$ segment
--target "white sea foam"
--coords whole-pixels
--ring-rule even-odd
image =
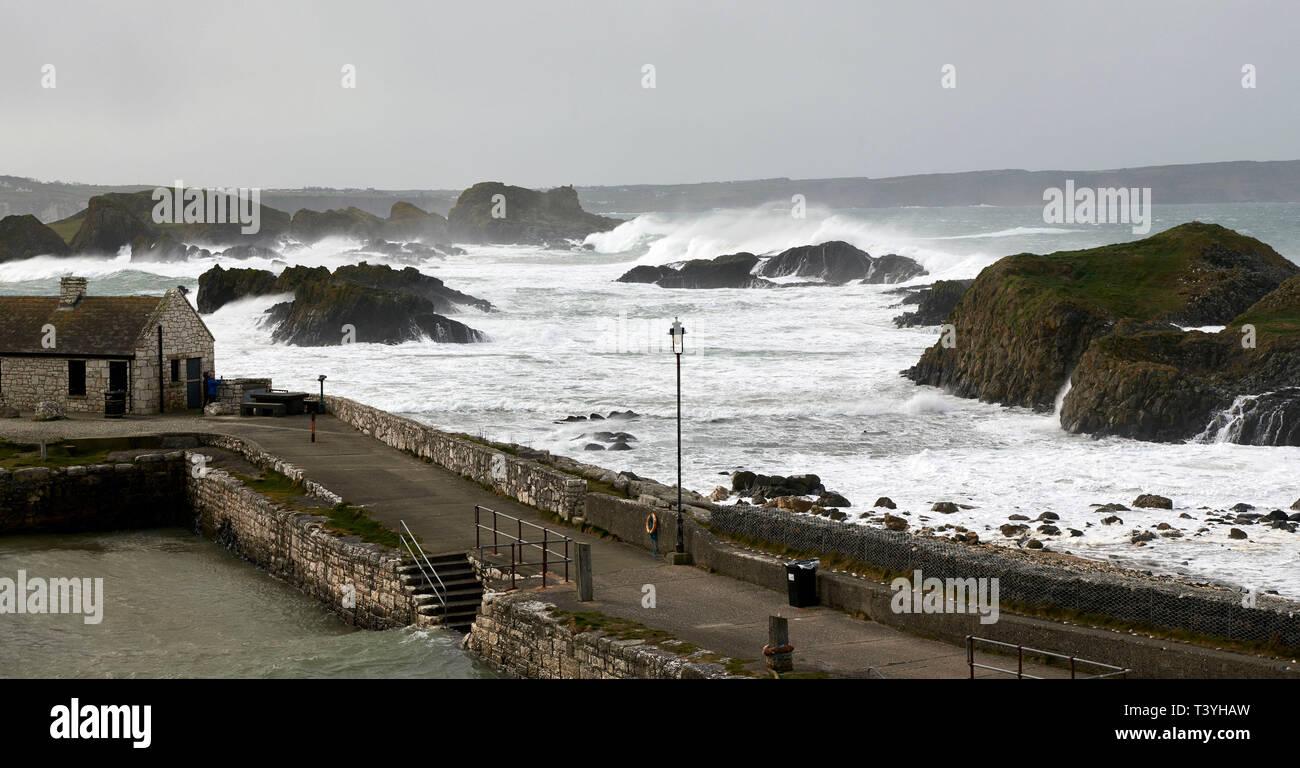
[[[1051,548],[1196,577],[1255,583],[1300,598],[1296,535],[1254,525],[1246,542],[1229,541],[1221,527],[1197,537],[1207,510],[1246,501],[1264,511],[1288,507],[1298,494],[1292,480],[1300,449],[1214,444],[1166,445],[1063,433],[1057,416],[963,399],[913,384],[900,376],[937,337],[933,328],[897,329],[890,319],[904,310],[888,286],[791,287],[767,290],[672,290],[613,281],[637,262],[659,264],[744,250],[761,253],[838,238],[878,255],[893,252],[916,257],[932,272],[925,279],[972,276],[1001,255],[1041,248],[1080,248],[1103,242],[1103,229],[1045,234],[1033,223],[1039,209],[965,208],[856,213],[811,210],[803,221],[776,209],[640,216],[612,231],[587,238],[592,250],[550,251],[521,246],[465,246],[468,254],[420,262],[418,268],[497,306],[497,313],[465,312],[459,319],[490,334],[491,344],[368,344],[315,348],[275,346],[259,321],[267,308],[288,296],[265,296],[234,302],[205,318],[217,338],[217,374],[273,377],[277,386],[315,390],[317,374],[328,374],[326,389],[445,428],[519,442],[668,481],[675,473],[675,360],[661,342],[674,315],[690,330],[682,366],[685,483],[708,492],[736,467],[777,474],[812,472],[853,501],[855,514],[879,496],[889,496],[919,524],[924,517],[967,526],[988,541],[1002,541],[998,528],[1012,514],[1055,513],[1086,536],[1047,539]],[[57,292],[57,276],[73,273],[89,275],[91,293],[156,293],[180,282],[191,287],[211,264],[280,269],[273,261],[210,259],[178,264],[134,264],[119,258],[43,257],[0,265],[1,292]],[[631,452],[584,452],[580,435],[616,427],[600,422],[553,424],[566,416],[631,408],[642,416],[616,425],[639,438]],[[1159,493],[1175,500],[1173,513],[1148,512],[1124,526],[1103,526],[1093,504],[1130,503],[1140,493]],[[285,263],[333,267],[358,261],[353,240],[283,248]],[[1159,522],[1185,527],[1185,536],[1134,548],[1127,539],[1131,528]],[[975,507],[952,515],[931,514],[930,505],[946,499]],[[635,330],[626,349],[607,342],[620,321]],[[1253,227],[1281,232],[1272,208]],[[1166,218],[1213,220],[1213,211],[1165,214]],[[1019,231],[999,238],[965,235]],[[368,253],[371,263],[391,263]]]

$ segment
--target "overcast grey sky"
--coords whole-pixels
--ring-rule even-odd
[[[1300,4],[1292,2],[834,2],[826,0],[531,2],[65,2],[7,0],[0,5],[0,173],[100,183],[160,183],[179,178],[196,185],[458,188],[486,178],[527,185],[665,183],[772,177],[881,176],[993,168],[1084,169],[1224,160],[1300,159]],[[941,66],[956,66],[957,88],[941,89]],[[1241,88],[1243,64],[1256,66],[1257,89]],[[56,88],[41,88],[42,65],[55,64]],[[340,87],[345,63],[356,67],[356,89]],[[644,64],[656,67],[656,88],[642,88]]]

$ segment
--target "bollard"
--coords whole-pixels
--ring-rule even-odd
[[[793,646],[789,643],[788,619],[777,616],[769,616],[768,629],[768,643],[763,649],[766,665],[770,669],[777,672],[793,672]]]
[[[593,600],[593,583],[590,544],[582,543],[577,543],[577,576],[578,602],[589,602]]]
[[[311,442],[314,443],[316,442],[316,413],[314,409],[311,414]]]

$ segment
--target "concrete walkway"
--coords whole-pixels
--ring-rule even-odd
[[[594,611],[635,621],[731,658],[755,660],[749,668],[760,672],[769,614],[788,617],[797,672],[864,679],[872,666],[888,678],[961,678],[969,675],[964,648],[916,637],[873,622],[855,619],[826,607],[801,609],[788,606],[786,595],[689,566],[673,566],[636,546],[585,535],[570,527],[543,519],[537,511],[509,500],[445,470],[391,448],[326,415],[317,419],[317,443],[309,441],[310,418],[166,417],[115,422],[118,429],[108,431],[102,418],[50,423],[0,422],[0,436],[15,440],[39,439],[43,435],[65,439],[113,434],[201,431],[226,433],[254,440],[264,449],[300,467],[310,477],[352,503],[367,506],[375,518],[396,529],[403,519],[431,553],[467,550],[474,546],[473,507],[477,504],[557,530],[592,546],[595,602],[578,603],[572,585],[555,585],[538,594],[568,611]],[[1027,673],[1046,677],[1068,676],[1062,670],[1026,664]],[[980,662],[1014,668],[1014,659],[981,655]],[[655,608],[642,608],[644,586],[654,586]],[[980,671],[978,677],[1004,676]]]

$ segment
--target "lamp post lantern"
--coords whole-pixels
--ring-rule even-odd
[[[682,486],[681,413],[681,356],[684,350],[684,337],[687,331],[676,317],[669,330],[669,334],[672,340],[672,348],[676,358],[677,406],[677,476],[678,498],[676,520],[676,538],[675,553],[684,553],[683,526]]]

